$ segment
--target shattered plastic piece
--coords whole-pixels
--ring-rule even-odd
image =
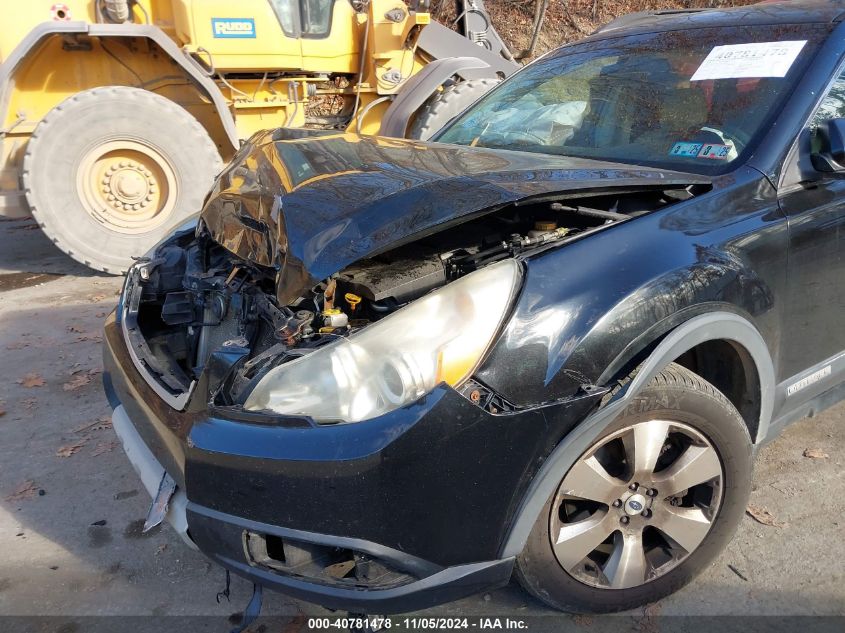
[[[143,527],[142,533],[146,533],[163,522],[167,512],[169,502],[176,489],[176,484],[172,477],[168,474],[164,473],[156,496],[152,503]]]
[[[253,584],[253,595],[250,601],[244,610],[242,620],[240,625],[232,630],[231,633],[242,633],[259,617],[262,606],[262,585]]]

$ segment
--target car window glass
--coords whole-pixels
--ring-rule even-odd
[[[821,144],[818,138],[817,132],[819,124],[830,119],[837,118],[845,118],[845,70],[842,72],[832,85],[830,90],[826,96],[822,101],[811,119],[809,127],[811,136],[811,151],[816,152],[821,151]]]
[[[660,32],[591,41],[568,46],[515,74],[454,120],[436,139],[441,142],[660,166],[712,174],[727,172],[743,153],[748,154],[759,137],[769,129],[769,124],[829,30],[829,25],[804,24],[781,26],[693,28],[694,37],[687,31]],[[734,70],[729,61],[713,67],[712,58],[717,49],[731,46],[741,54],[753,53],[757,45],[790,59],[780,72],[771,72],[768,59],[753,67],[754,71]],[[790,57],[789,45],[798,45]]]

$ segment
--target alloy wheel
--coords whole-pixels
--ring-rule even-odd
[[[550,514],[549,534],[556,559],[566,572],[582,583],[598,588],[621,589],[639,586],[667,573],[694,552],[707,536],[720,508],[724,474],[720,458],[712,443],[702,434],[687,424],[663,420],[650,420],[628,426],[600,440],[573,465],[560,484]]]

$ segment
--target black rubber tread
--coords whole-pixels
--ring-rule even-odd
[[[157,125],[150,129],[151,135],[172,121],[177,124],[179,145],[191,148],[194,154],[193,162],[208,172],[208,182],[192,187],[180,187],[180,196],[188,194],[179,200],[174,210],[174,217],[149,234],[140,234],[145,238],[136,242],[151,247],[173,227],[179,223],[179,216],[185,217],[200,210],[204,197],[212,182],[212,177],[222,169],[223,164],[216,146],[205,129],[194,117],[178,104],[152,92],[136,88],[123,86],[106,86],[83,91],[68,98],[51,110],[38,124],[28,142],[23,162],[22,175],[23,189],[33,217],[50,240],[69,256],[93,269],[112,274],[124,274],[132,262],[131,256],[144,253],[130,252],[119,254],[123,261],[116,265],[111,256],[107,261],[95,247],[87,251],[73,248],[68,242],[69,233],[77,228],[73,222],[62,222],[44,208],[50,204],[51,192],[35,192],[34,182],[48,163],[45,159],[55,152],[54,133],[66,121],[72,120],[78,109],[93,102],[106,108],[116,102],[154,109],[157,115]],[[130,117],[134,114],[130,111],[126,115]],[[185,174],[176,174],[181,178]]]
[[[731,539],[744,513],[751,487],[752,461],[752,441],[745,423],[728,399],[710,383],[682,366],[673,363],[657,374],[605,431],[605,436],[641,418],[667,411],[671,395],[679,396],[676,401],[689,400],[697,410],[698,424],[690,424],[706,435],[719,451],[725,472],[724,494],[719,515],[704,542],[680,565],[659,578],[635,588],[616,590],[593,588],[578,582],[560,567],[549,545],[548,518],[554,495],[549,499],[541,512],[523,551],[517,558],[515,576],[522,586],[542,602],[558,610],[577,613],[608,613],[626,610],[656,601],[676,591],[687,584],[716,558]],[[629,383],[636,371],[617,385],[617,391]],[[707,412],[708,418],[701,417],[701,412]]]
[[[408,137],[413,139],[426,140],[439,130],[450,120],[463,111],[487,92],[500,83],[500,79],[483,78],[460,82],[447,86],[433,96],[428,100],[412,123]]]

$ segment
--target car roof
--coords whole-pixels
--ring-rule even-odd
[[[640,32],[687,29],[692,28],[744,25],[819,23],[839,22],[845,15],[845,0],[793,0],[777,2],[763,2],[751,5],[718,9],[689,9],[648,11],[629,14],[618,18],[598,29],[592,36],[616,35]]]

